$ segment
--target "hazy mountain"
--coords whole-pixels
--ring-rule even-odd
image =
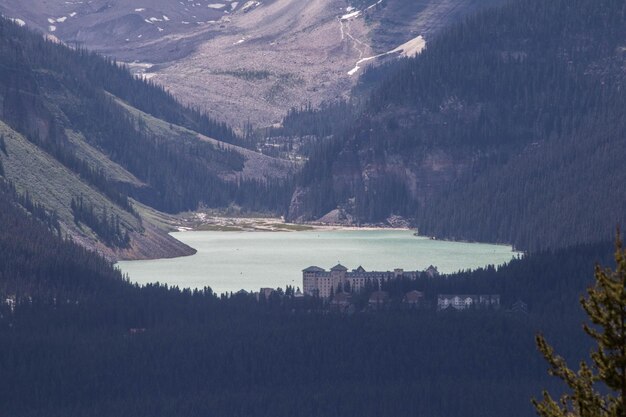
[[[58,0],[0,0],[0,13],[70,44],[77,44],[129,63],[135,71],[167,87],[178,99],[210,111],[214,117],[240,128],[249,121],[256,125],[278,123],[289,109],[310,102],[317,106],[321,101],[347,97],[359,74],[352,71],[362,59],[361,67],[374,60],[366,59],[392,50],[419,36],[429,41],[443,27],[480,8],[504,0],[388,0],[354,1],[336,0],[190,1],[166,0],[144,1],[132,0],[73,2]]]

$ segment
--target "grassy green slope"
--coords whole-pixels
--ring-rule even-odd
[[[192,254],[192,250],[169,236],[164,231],[149,223],[142,222],[138,217],[121,208],[104,194],[87,183],[76,174],[60,163],[53,157],[32,143],[0,121],[0,135],[5,137],[6,154],[0,152],[0,156],[5,173],[5,178],[14,184],[19,194],[28,194],[34,202],[44,205],[50,211],[56,212],[64,232],[86,247],[96,250],[110,258],[134,258],[157,257]],[[98,208],[106,207],[109,214],[119,216],[123,228],[129,231],[132,239],[130,248],[115,248],[104,245],[93,231],[85,224],[75,222],[71,208],[71,200],[80,196]],[[110,172],[124,177],[124,170],[103,158],[100,162],[105,167],[111,168]],[[82,142],[81,147],[85,153],[91,151],[94,156],[98,152]]]

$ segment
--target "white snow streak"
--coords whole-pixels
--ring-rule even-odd
[[[426,46],[426,42],[424,38],[420,35],[415,38],[410,40],[394,49],[388,52],[390,54],[395,53],[399,53],[405,57],[414,57],[420,53]]]
[[[398,54],[405,57],[414,57],[418,55],[426,46],[426,42],[424,38],[420,35],[393,49],[387,52],[373,56],[359,59],[355,65],[355,67],[346,73],[351,76],[357,73],[361,69],[360,64],[384,56],[394,54]]]
[[[350,20],[350,19],[358,17],[361,13],[361,11],[355,11],[341,16],[340,20]]]
[[[15,23],[17,24],[17,25],[22,27],[26,25],[25,21],[21,19],[17,18],[10,18],[8,19]]]
[[[369,10],[373,8],[377,5],[383,2],[381,1],[383,0],[378,0],[377,2],[367,7],[365,10]]]

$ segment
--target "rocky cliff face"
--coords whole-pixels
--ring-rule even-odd
[[[373,149],[366,149],[358,152],[342,152],[333,165],[330,187],[323,190],[329,194],[321,196],[319,183],[297,188],[293,195],[287,217],[293,221],[317,221],[331,223],[348,224],[386,222],[389,217],[397,216],[413,218],[415,211],[428,202],[437,192],[470,172],[473,160],[471,156],[463,157],[455,156],[442,149],[422,149],[409,155],[389,154],[381,158],[373,158],[374,153]],[[326,198],[332,201],[333,206],[320,211],[314,199]],[[395,211],[386,209],[391,206],[395,206]]]

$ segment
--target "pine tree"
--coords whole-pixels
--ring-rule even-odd
[[[0,151],[1,151],[6,155],[4,156],[8,156],[7,150],[6,148],[6,144],[5,140],[4,135],[0,135]]]
[[[603,269],[597,264],[595,270],[595,286],[588,289],[588,297],[581,299],[582,306],[594,326],[584,325],[585,332],[596,341],[597,347],[591,354],[591,365],[583,361],[580,365],[580,369],[576,372],[568,367],[564,359],[554,353],[554,349],[548,344],[542,335],[537,335],[537,346],[550,365],[550,374],[558,377],[564,381],[571,390],[556,401],[544,390],[542,401],[532,400],[539,415],[545,417],[626,417],[626,409],[623,402],[626,394],[626,253],[623,249],[620,235],[618,230],[615,254],[616,270]]]

